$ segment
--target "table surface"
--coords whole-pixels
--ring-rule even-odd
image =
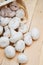
[[[30,31],[33,27],[37,27],[39,29],[40,33],[40,38],[36,41],[34,41],[32,45],[30,47],[26,47],[25,52],[24,50],[24,55],[25,53],[28,57],[28,61],[27,64],[20,64],[23,65],[43,65],[43,0],[25,0],[26,3],[28,8],[29,14],[29,21],[31,22]],[[0,48],[0,65],[19,65],[17,61],[17,57],[18,53],[16,55],[11,61],[11,59],[7,59],[4,54],[4,50]]]

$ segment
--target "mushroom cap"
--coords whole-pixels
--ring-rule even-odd
[[[31,38],[30,34],[28,34],[24,36],[24,41],[27,46],[30,46],[32,43],[32,36]]]
[[[24,51],[25,47],[25,42],[23,40],[20,40],[16,43],[15,47],[16,51],[20,52]]]
[[[20,18],[21,19],[25,17],[25,13],[23,9],[18,9],[16,12],[16,16]]]
[[[8,28],[17,29],[19,26],[21,21],[20,18],[16,17],[15,17],[10,21],[8,26],[10,27]]]
[[[9,46],[5,48],[5,53],[6,57],[11,58],[13,58],[15,55],[15,48],[11,46]]]
[[[33,28],[31,32],[31,35],[33,40],[37,40],[39,37],[40,36],[39,31],[37,28]]]
[[[8,37],[1,37],[0,40],[0,47],[4,48],[5,47],[6,47],[10,44],[9,39]]]
[[[26,55],[22,53],[20,53],[17,58],[19,63],[27,63],[27,59],[28,60]]]

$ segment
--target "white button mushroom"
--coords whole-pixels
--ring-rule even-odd
[[[31,35],[33,40],[37,40],[39,37],[39,30],[37,28],[33,28],[31,32]]]
[[[20,18],[16,17],[15,17],[9,22],[9,28],[16,29],[19,27],[21,19],[20,21]]]
[[[30,34],[28,34],[24,36],[24,41],[27,46],[30,46],[32,43],[32,36],[31,38]]]
[[[11,37],[15,36],[17,33],[14,29],[10,29]]]
[[[10,31],[9,29],[5,31],[3,35],[4,36],[9,38],[11,36]]]
[[[25,13],[23,9],[18,9],[16,12],[16,16],[20,18],[21,19],[25,17]]]
[[[0,40],[0,47],[4,48],[5,47],[9,45],[10,43],[8,38],[6,37],[1,37]]]
[[[20,53],[17,58],[19,63],[24,64],[22,63],[27,63],[28,60],[26,55],[22,53]]]
[[[22,22],[19,28],[19,31],[23,33],[29,32],[28,31],[29,29],[27,25],[23,23]]]
[[[1,25],[0,27],[0,35],[2,35],[3,31],[3,27]]]
[[[24,51],[25,47],[25,44],[23,40],[19,40],[16,44],[15,47],[16,51],[20,52]]]
[[[5,53],[6,57],[11,58],[13,58],[15,55],[15,48],[11,46],[9,46],[5,48]]]
[[[14,43],[18,41],[19,40],[23,39],[23,34],[20,32],[18,32],[10,38],[10,42]]]
[[[1,17],[1,22],[0,23],[2,26],[6,26],[8,24],[11,19],[9,18],[5,18]]]

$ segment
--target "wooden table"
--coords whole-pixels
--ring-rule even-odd
[[[26,4],[28,4],[29,16],[29,21],[31,22],[30,31],[33,27],[37,27],[38,28],[40,32],[40,36],[39,40],[33,42],[33,43],[30,47],[26,47],[25,51],[23,52],[28,56],[28,60],[27,64],[21,64],[24,65],[43,65],[43,0],[25,0]],[[7,59],[4,54],[4,50],[0,48],[0,65],[19,65],[17,61],[17,56],[19,54],[16,54],[16,56],[11,60],[12,59]]]

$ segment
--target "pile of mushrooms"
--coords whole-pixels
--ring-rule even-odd
[[[30,32],[29,29],[29,25],[28,27],[26,23],[28,21],[23,19],[25,18],[25,12],[23,8],[19,7],[18,3],[16,1],[8,5],[1,8],[0,13],[0,48],[4,48],[6,57],[9,58],[13,58],[16,54],[16,52],[19,52],[20,53],[17,58],[19,64],[20,63],[26,63],[28,59],[27,58],[27,57],[24,53],[24,51],[26,47],[27,46],[31,46],[33,41],[34,39],[34,41],[38,39],[39,37],[39,30],[37,28],[33,28]],[[23,21],[24,21],[26,22],[24,23]]]

